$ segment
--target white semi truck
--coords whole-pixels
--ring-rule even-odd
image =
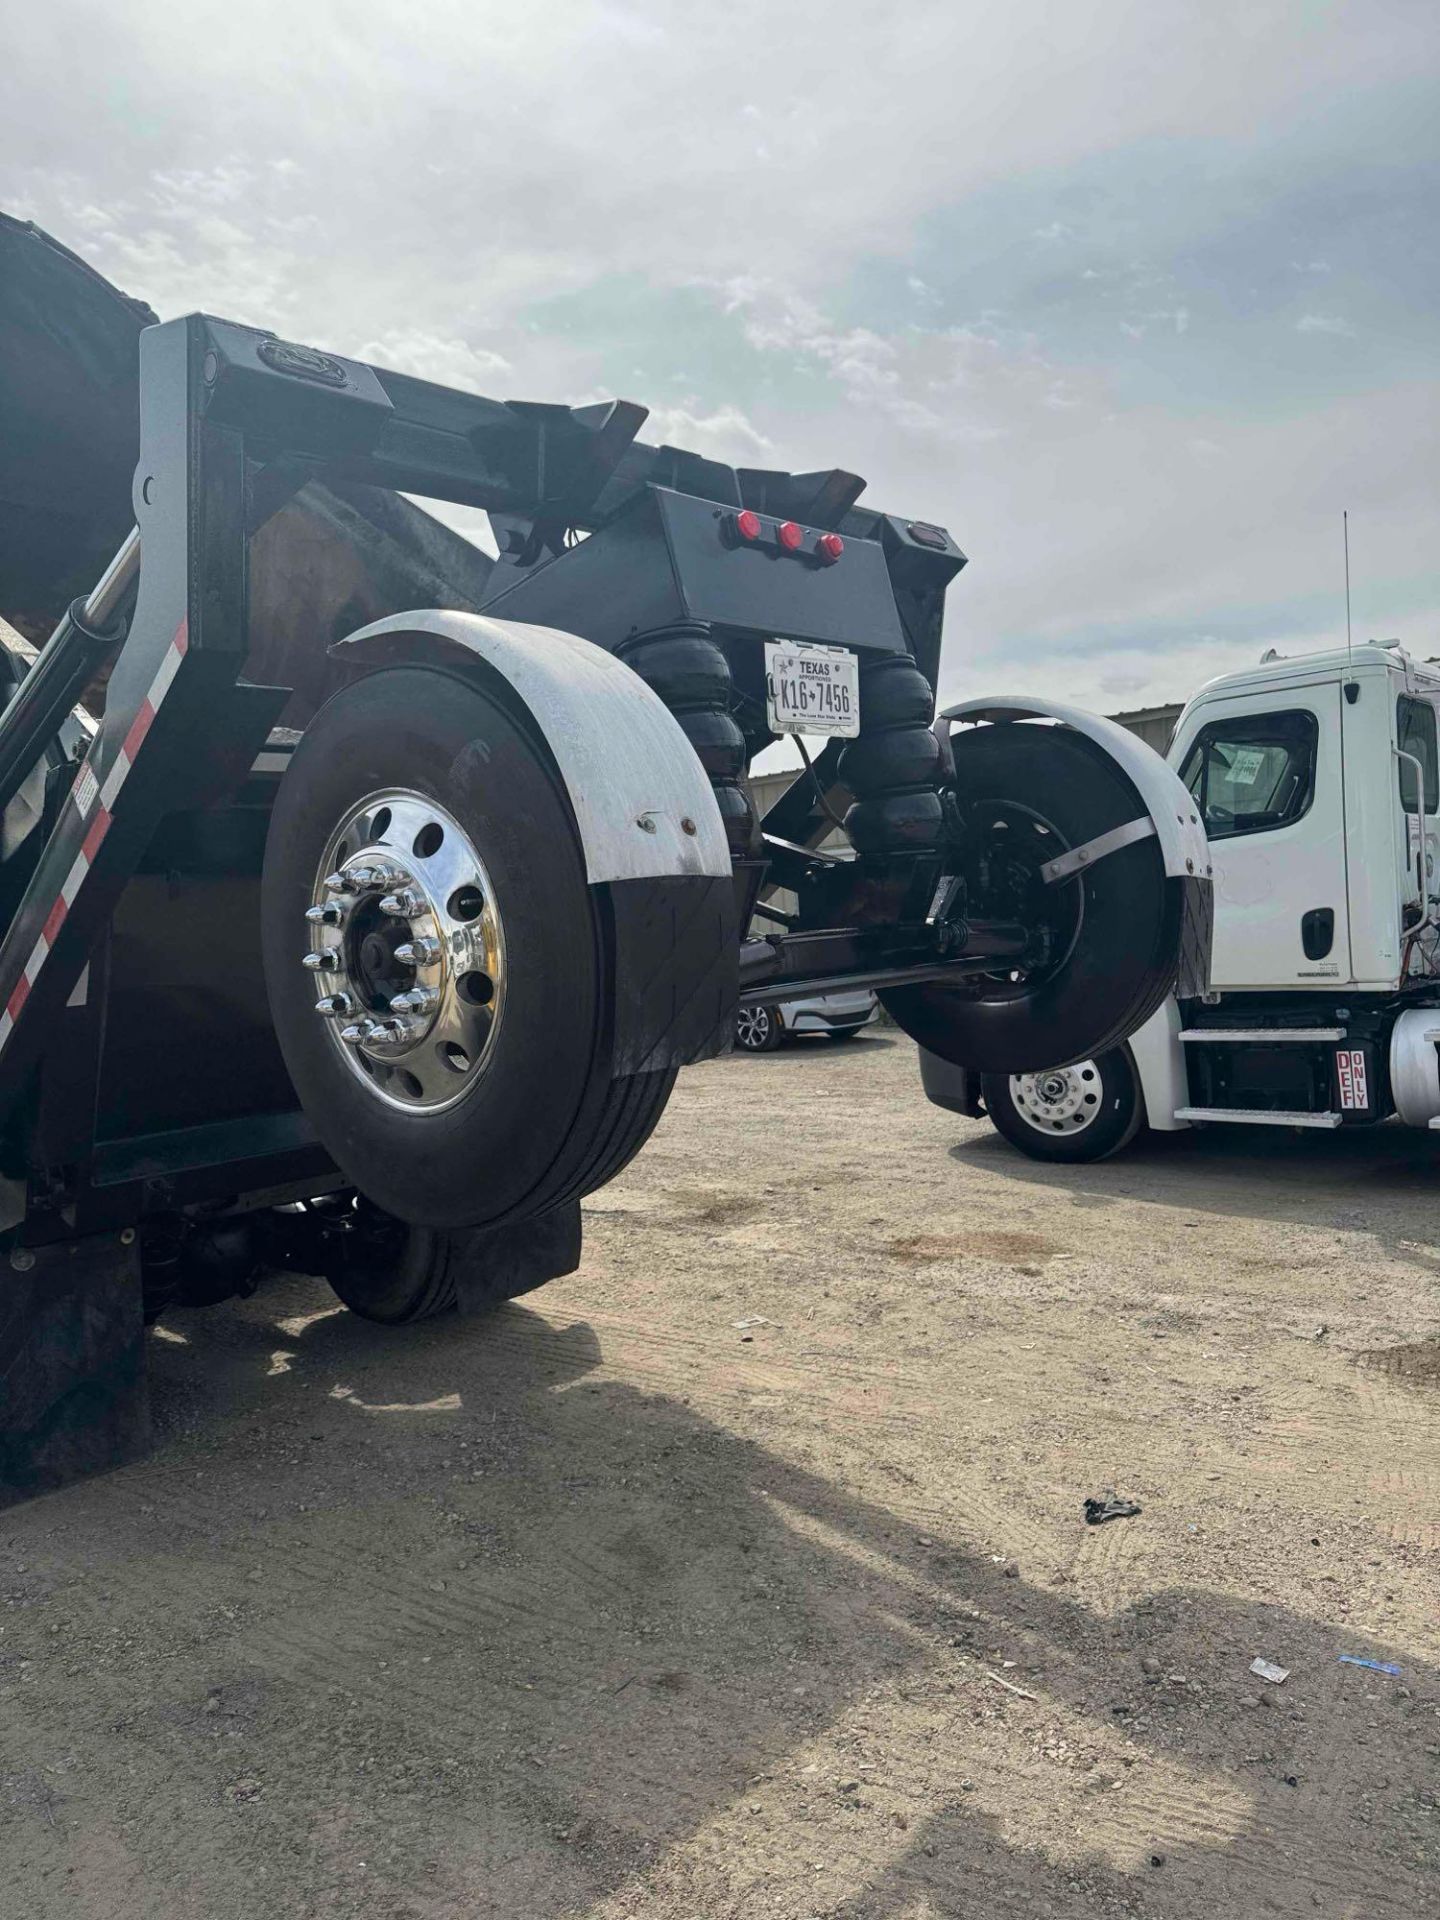
[[[1094,1161],[1119,1151],[1147,1126],[1165,1132],[1216,1122],[1318,1130],[1370,1125],[1396,1115],[1405,1125],[1440,1129],[1440,896],[1435,871],[1440,787],[1437,735],[1440,669],[1411,659],[1399,646],[1374,644],[1289,658],[1268,654],[1255,668],[1226,675],[1203,686],[1181,713],[1168,758],[1195,800],[1211,844],[1216,899],[1211,991],[1203,1000],[1168,999],[1127,1042],[1095,1057],[1025,1074],[979,1073],[922,1052],[923,1085],[934,1103],[968,1114],[987,1113],[1001,1134],[1033,1158],[1056,1161]]]

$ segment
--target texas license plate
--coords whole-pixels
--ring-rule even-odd
[[[767,716],[771,731],[855,737],[859,730],[858,663],[854,654],[845,649],[783,641],[766,642]]]

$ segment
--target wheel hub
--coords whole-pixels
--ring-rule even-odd
[[[1063,1069],[1052,1069],[1010,1077],[1010,1093],[1016,1109],[1028,1123],[1041,1132],[1067,1134],[1079,1132],[1090,1125],[1100,1111],[1101,1081],[1093,1061],[1084,1061]]]
[[[445,1108],[462,1098],[486,1063],[502,1016],[505,986],[504,934],[488,875],[478,850],[453,816],[430,799],[404,789],[373,794],[350,809],[328,841],[306,913],[313,943],[303,962],[317,980],[317,1009],[351,1068],[380,1099],[409,1110]]]
[[[743,1046],[754,1048],[763,1046],[770,1033],[770,1016],[763,1007],[742,1006],[737,1015],[737,1038]]]

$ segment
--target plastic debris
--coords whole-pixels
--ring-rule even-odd
[[[1339,1662],[1396,1677],[1401,1676],[1402,1668],[1397,1664],[1364,1657],[1343,1654],[1338,1656]]]
[[[1138,1503],[1119,1497],[1113,1488],[1107,1488],[1098,1496],[1087,1497],[1083,1504],[1086,1523],[1090,1525],[1098,1525],[1112,1520],[1137,1516],[1143,1511]]]
[[[766,1317],[758,1315],[752,1315],[735,1320],[731,1324],[734,1329],[743,1330],[770,1324]]]
[[[1257,1656],[1252,1662],[1249,1671],[1275,1685],[1283,1684],[1289,1677],[1290,1670]]]

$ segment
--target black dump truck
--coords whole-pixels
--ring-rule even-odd
[[[1047,1066],[1114,1047],[1170,991],[1204,987],[1211,905],[1205,842],[1187,793],[1158,757],[1093,716],[1023,698],[970,701],[935,719],[943,601],[966,558],[941,526],[868,506],[856,474],[738,469],[641,438],[642,406],[495,402],[199,313],[162,323],[34,225],[0,218],[0,930],[0,1498],[22,1498],[145,1446],[143,1325],[166,1309],[245,1294],[268,1267],[324,1274],[351,1310],[394,1324],[507,1299],[576,1267],[583,1197],[617,1175],[657,1125],[680,1068],[726,1050],[739,1004],[865,984],[932,1053],[987,1072]],[[802,778],[759,820],[746,781],[751,759],[785,732],[824,742]],[[413,503],[416,496],[486,510],[500,551],[495,559]]]

